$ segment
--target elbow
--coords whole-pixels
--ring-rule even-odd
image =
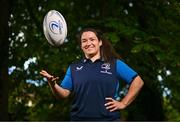
[[[65,94],[60,96],[62,98],[66,98],[70,95]]]
[[[144,82],[140,76],[136,77],[138,78],[139,83],[138,83],[141,89],[143,87],[144,83]]]
[[[140,89],[143,87],[144,83],[144,82],[141,78],[140,76],[136,76],[134,80],[133,81],[134,86],[138,87]]]
[[[54,92],[55,97],[59,99],[66,98],[70,95],[70,90],[63,88],[57,85],[54,87],[53,93]]]
[[[144,85],[144,81],[142,79],[141,84],[141,89]]]
[[[66,98],[70,95],[70,91],[66,89],[63,89],[63,92],[60,94],[58,95],[62,98]]]
[[[59,100],[64,99],[68,97],[68,95],[64,94],[54,94],[55,98]]]

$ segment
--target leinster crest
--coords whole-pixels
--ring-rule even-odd
[[[105,63],[101,65],[101,72],[100,70],[101,73],[112,74],[109,70],[111,69],[110,64],[111,63]]]

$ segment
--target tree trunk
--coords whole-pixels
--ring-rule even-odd
[[[9,15],[9,1],[7,0],[0,0],[0,16],[1,14],[0,23],[0,121],[3,120],[8,120],[8,51],[9,43],[8,39],[9,35],[8,23]]]

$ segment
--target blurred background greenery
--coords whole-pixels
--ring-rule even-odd
[[[180,121],[180,96],[179,92],[180,84],[180,57],[179,53],[180,43],[180,2],[176,0],[126,0],[51,0],[0,0],[0,10],[1,14],[0,23],[0,85],[0,120],[25,121],[41,121],[69,120],[69,114],[70,110],[71,98],[61,100],[57,100],[53,95],[45,79],[39,75],[39,70],[44,69],[57,76],[62,80],[69,64],[75,60],[81,58],[81,52],[76,41],[76,34],[84,27],[96,27],[101,29],[112,43],[114,47],[126,63],[136,70],[143,79],[145,84],[141,92],[135,101],[126,109],[121,111],[121,120],[132,121]],[[53,9],[58,10],[66,18],[68,29],[68,33],[66,41],[61,47],[53,47],[48,43],[43,34],[42,25],[43,19],[46,13]],[[126,87],[122,84],[123,91],[126,91]],[[121,92],[122,96],[125,93]]]

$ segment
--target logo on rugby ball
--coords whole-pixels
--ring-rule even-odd
[[[61,23],[55,21],[51,21],[49,24],[49,27],[52,33],[57,34],[62,34],[62,29],[61,31],[62,25],[63,24],[59,24]]]

